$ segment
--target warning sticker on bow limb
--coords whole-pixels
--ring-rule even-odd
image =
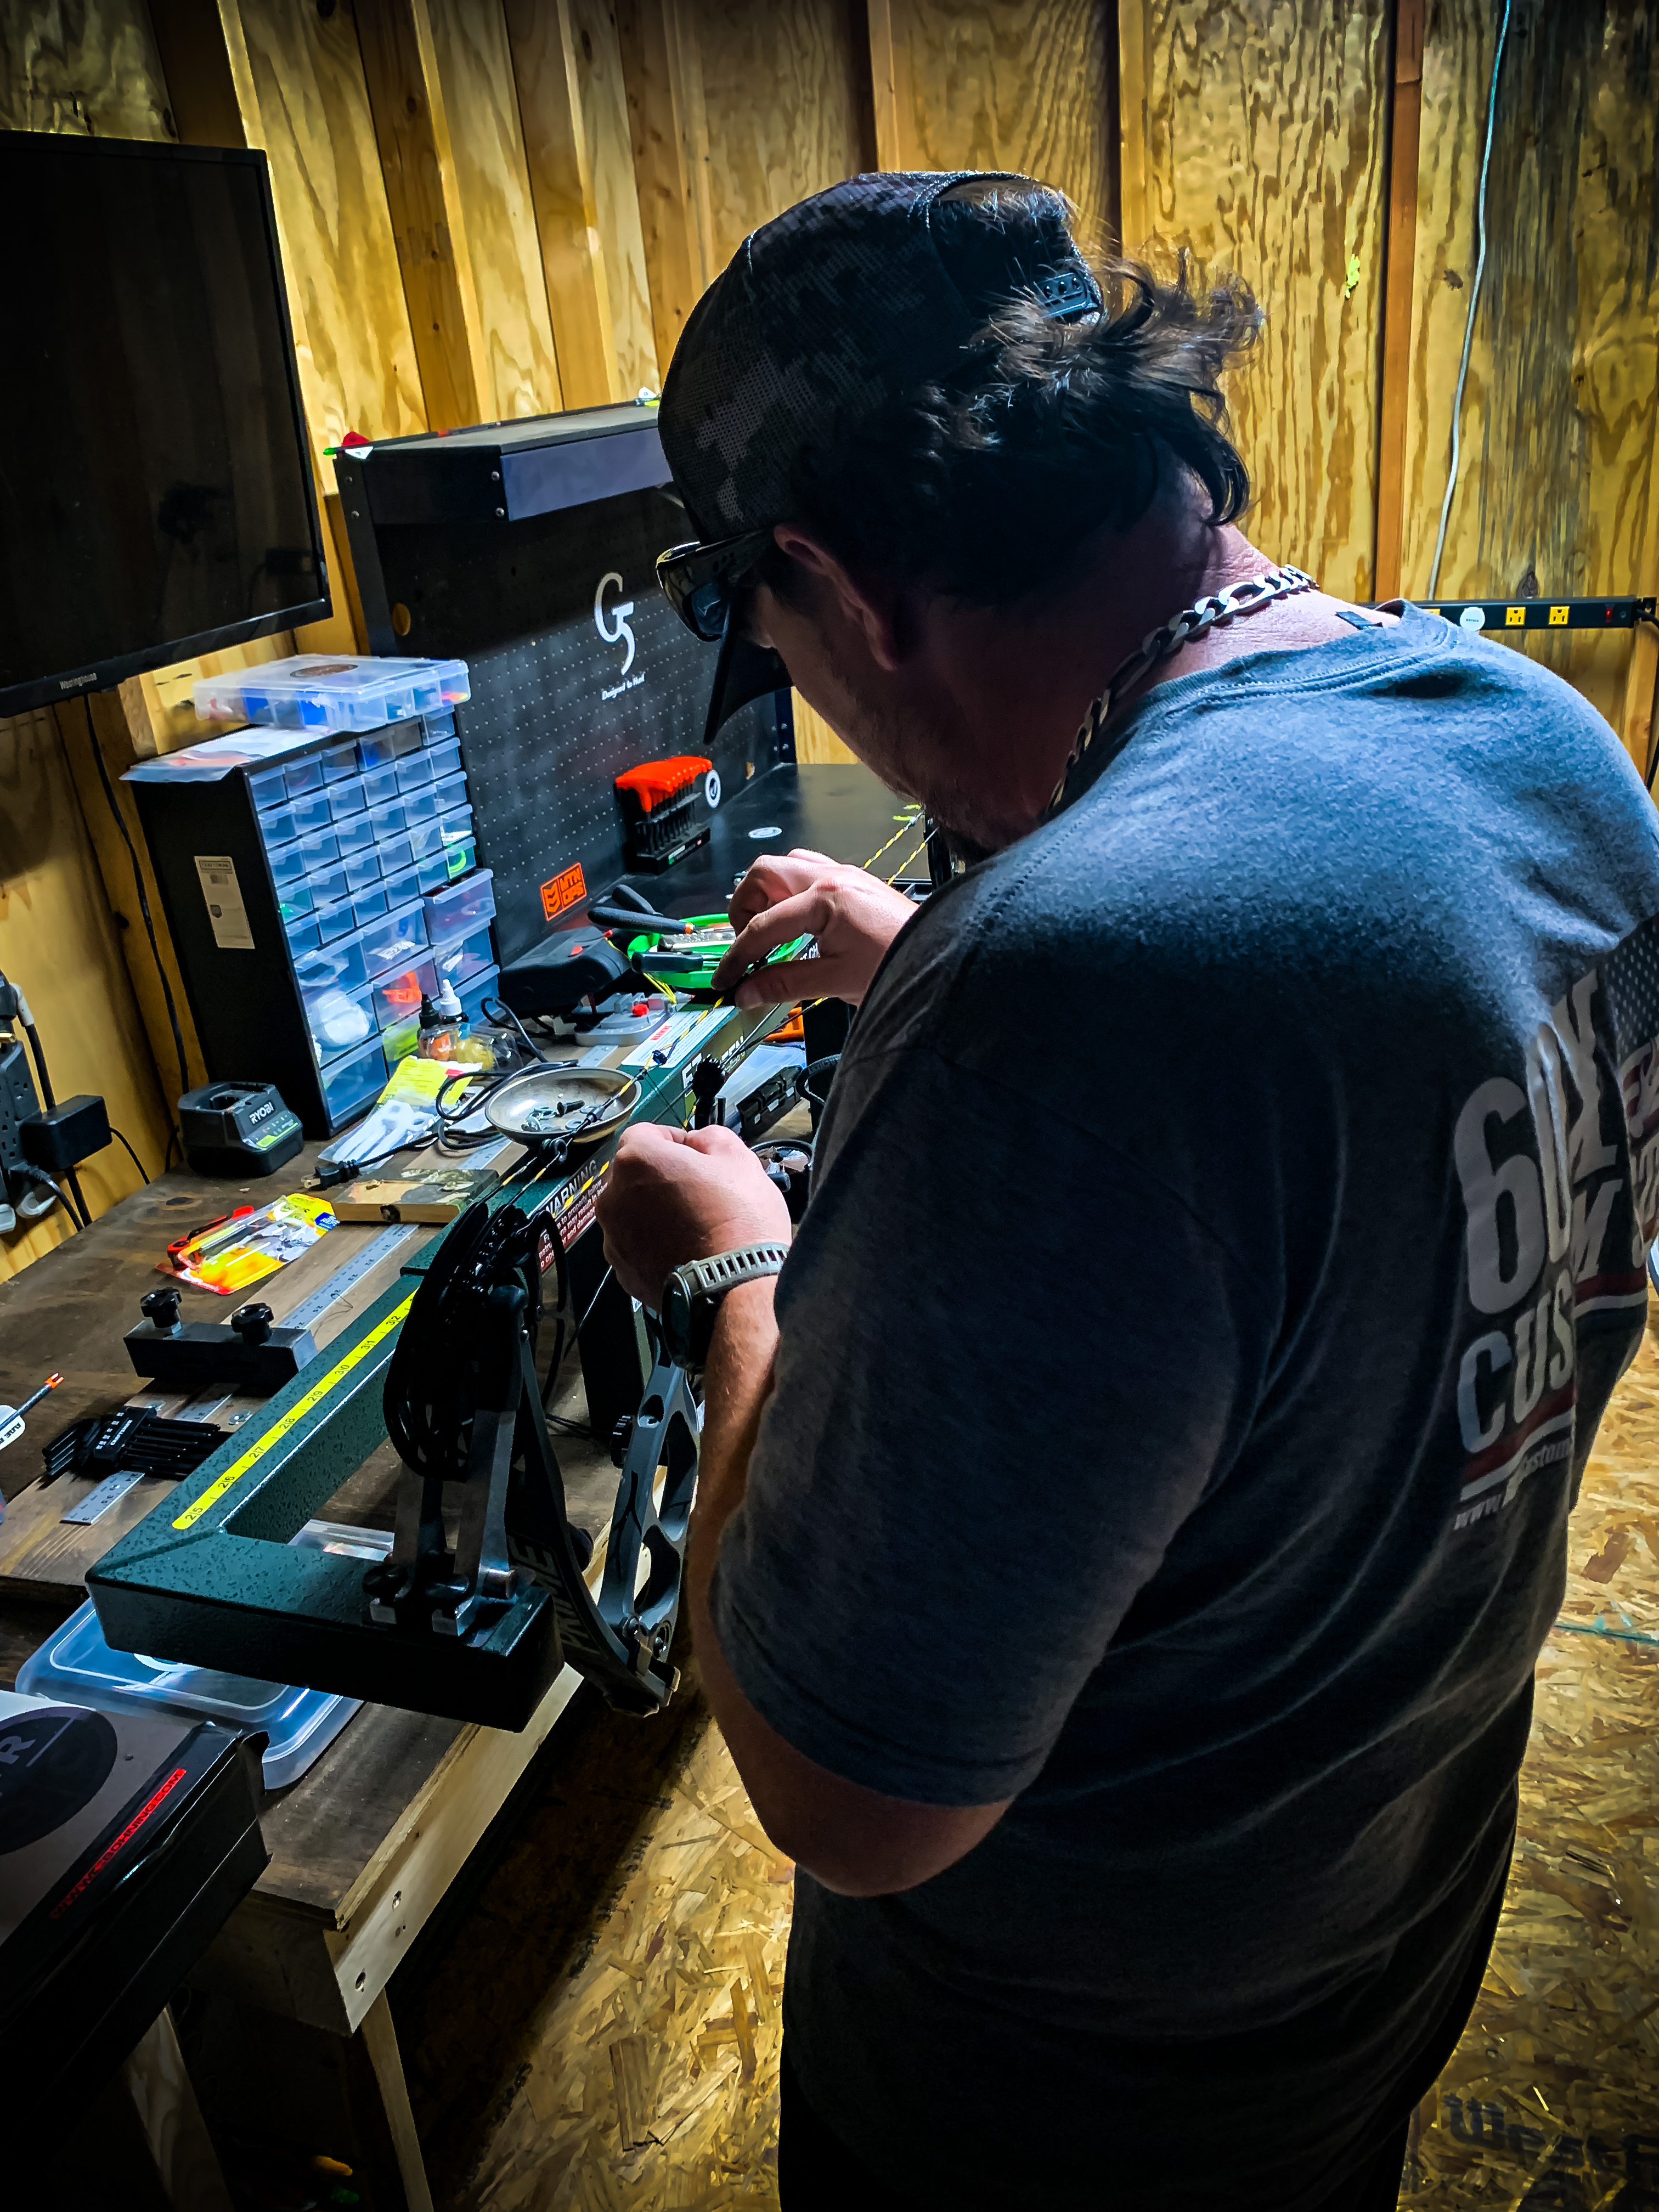
[[[222,949],[254,949],[254,941],[234,861],[229,856],[196,856],[193,860],[201,884],[216,944]]]

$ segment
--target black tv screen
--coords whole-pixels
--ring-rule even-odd
[[[0,352],[0,714],[11,713],[321,617],[328,612],[326,572],[264,154],[0,131],[0,298],[6,301],[7,336]]]

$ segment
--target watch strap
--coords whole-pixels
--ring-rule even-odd
[[[788,1255],[788,1245],[764,1241],[686,1263],[673,1272],[690,1315],[690,1326],[682,1340],[671,1342],[668,1348],[677,1358],[699,1365],[706,1360],[719,1304],[729,1291],[743,1284],[778,1274]]]

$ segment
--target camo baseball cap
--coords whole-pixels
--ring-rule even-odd
[[[751,234],[695,308],[678,343],[664,387],[658,425],[669,468],[702,548],[719,548],[791,518],[797,466],[805,452],[831,450],[888,403],[964,367],[985,322],[1016,295],[1034,293],[1057,319],[1099,311],[1101,291],[1071,235],[1068,204],[1057,191],[1015,173],[962,172],[862,174],[809,198]],[[747,641],[728,604],[703,745],[738,708],[789,681],[779,656]],[[933,216],[945,201],[972,206],[981,221],[952,220],[943,237]],[[999,204],[1017,196],[1023,220],[1014,231],[1003,222]],[[664,559],[663,586],[678,604]]]
[[[709,542],[789,520],[793,467],[803,450],[832,442],[887,403],[962,366],[974,337],[997,307],[1023,290],[1036,290],[1058,316],[1098,310],[1101,293],[1071,236],[1066,202],[1057,191],[1012,173],[951,172],[859,175],[806,199],[751,234],[695,308],[677,347],[664,388],[659,424],[666,459],[700,538]],[[998,220],[996,185],[1010,186],[1036,220],[1017,244]],[[977,205],[983,223],[953,226],[948,244],[937,236],[932,216],[946,198]]]

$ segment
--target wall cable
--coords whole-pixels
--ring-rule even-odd
[[[1495,52],[1487,108],[1486,125],[1477,200],[1478,256],[1468,313],[1453,408],[1449,470],[1427,592],[1430,600],[1438,596],[1438,580],[1452,502],[1459,477],[1461,457],[1461,413],[1471,354],[1474,323],[1482,288],[1486,255],[1486,207],[1488,174],[1492,151],[1499,77],[1513,0],[1506,0]]]

